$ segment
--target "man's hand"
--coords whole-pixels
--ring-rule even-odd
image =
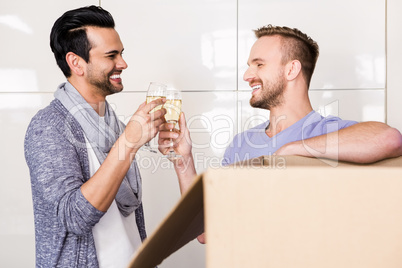
[[[198,242],[202,244],[206,244],[205,232],[203,233],[197,237]]]
[[[179,119],[179,126],[180,130],[175,129],[175,124],[171,123],[166,123],[159,126],[159,138],[158,142],[159,146],[159,150],[162,154],[166,155],[171,147],[173,147],[176,153],[182,156],[181,160],[183,161],[191,155],[192,147],[192,143],[189,131],[187,127],[185,117],[183,112],[182,112]]]
[[[161,98],[151,102],[147,104],[145,102],[141,104],[128,123],[124,132],[123,135],[125,135],[126,141],[126,146],[132,148],[136,150],[156,136],[158,132],[159,126],[165,122],[164,116],[167,111],[163,108],[157,111],[150,113],[149,112],[156,107],[164,104],[167,100]]]
[[[176,153],[182,156],[172,161],[177,175],[178,176],[180,191],[182,194],[186,192],[192,184],[196,176],[196,171],[192,154],[192,143],[189,131],[187,127],[185,118],[184,113],[181,113],[179,120],[179,124],[180,130],[174,129],[174,124],[168,123],[160,125],[159,130],[159,140],[158,138],[159,149],[162,154],[167,154],[168,150],[173,146]],[[173,145],[171,144],[173,139]]]

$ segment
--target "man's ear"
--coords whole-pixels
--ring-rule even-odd
[[[301,66],[302,68],[300,61],[296,60],[294,60],[290,62],[286,65],[286,76],[288,80],[289,81],[294,80],[300,73],[301,75]]]
[[[66,60],[70,68],[72,73],[74,73],[79,76],[82,76],[84,73],[83,62],[85,62],[81,57],[72,52],[68,52],[66,55]]]

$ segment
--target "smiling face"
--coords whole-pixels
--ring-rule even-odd
[[[248,62],[249,67],[245,73],[243,78],[249,84],[252,89],[252,96],[250,100],[250,105],[256,108],[261,108],[270,110],[275,107],[280,106],[283,102],[283,94],[287,84],[284,74],[284,66],[282,63],[282,57],[280,37],[278,36],[263,36],[256,41],[251,50]]]
[[[124,49],[118,33],[112,28],[88,27],[87,30],[87,35],[92,48],[90,51],[89,61],[86,67],[86,75],[87,83],[101,95],[105,96],[119,92],[123,90],[122,80],[120,76],[123,70],[128,67],[125,61],[123,60],[122,55]]]

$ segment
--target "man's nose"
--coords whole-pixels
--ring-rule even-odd
[[[243,76],[243,80],[247,82],[249,82],[255,78],[255,74],[251,67],[248,67]]]
[[[117,63],[117,67],[118,69],[122,69],[122,70],[127,68],[128,66],[128,65],[125,60],[121,57],[120,57]]]

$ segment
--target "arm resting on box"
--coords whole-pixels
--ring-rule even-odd
[[[320,157],[358,163],[371,163],[388,158],[397,157],[402,155],[402,138],[401,134],[398,130],[380,122],[362,122],[343,129],[320,136],[304,140],[289,143],[280,148],[276,153],[278,155],[297,155],[311,157]]]

